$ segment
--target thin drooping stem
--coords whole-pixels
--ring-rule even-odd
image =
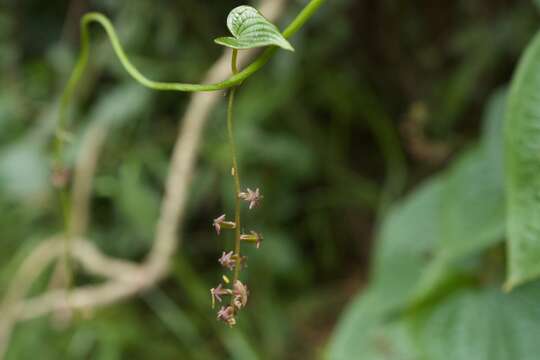
[[[237,49],[233,49],[232,54],[231,64],[231,68],[233,75],[237,74],[238,72],[237,61],[238,55],[238,51]]]
[[[236,149],[234,135],[234,130],[233,109],[236,87],[232,87],[229,92],[227,112],[227,123],[228,135],[231,153],[232,165],[232,174],[234,178],[235,186],[235,244],[234,253],[236,260],[236,265],[234,269],[233,284],[238,280],[241,263],[241,248],[240,244],[241,226],[241,200],[239,196],[241,191],[240,178],[236,153]],[[237,57],[238,51],[235,49],[232,50],[231,69],[234,75],[237,71]]]

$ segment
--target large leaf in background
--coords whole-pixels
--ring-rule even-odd
[[[504,191],[498,168],[484,156],[483,148],[479,148],[468,152],[458,159],[446,175],[446,183],[443,198],[441,248],[447,256],[454,259],[475,252],[503,239],[505,220]]]
[[[509,95],[505,123],[506,187],[508,207],[507,225],[508,243],[508,268],[507,287],[509,288],[540,276],[540,120],[540,33],[532,41],[521,60],[513,79]]]
[[[483,139],[480,145],[467,151],[456,159],[447,171],[427,182],[391,211],[382,224],[375,257],[372,282],[375,287],[398,305],[407,302],[413,302],[428,295],[436,287],[453,276],[452,271],[467,271],[467,264],[460,263],[461,260],[503,240],[505,225],[504,186],[502,159],[502,115],[504,111],[506,95],[504,91],[499,91],[490,100],[485,114]]]
[[[333,360],[349,359],[362,360],[391,360],[395,359],[456,360],[468,359],[481,360],[506,360],[511,359],[530,360],[537,359],[540,352],[540,345],[537,335],[540,331],[540,311],[535,300],[540,297],[540,283],[534,283],[509,294],[499,291],[500,286],[494,287],[490,285],[483,288],[463,288],[453,292],[442,300],[414,312],[398,315],[381,306],[382,302],[378,294],[370,290],[350,306],[336,330],[328,351],[328,359]]]
[[[442,198],[441,223],[441,238],[435,260],[424,270],[411,296],[411,302],[421,301],[430,295],[438,286],[445,285],[445,281],[451,280],[453,271],[457,274],[467,272],[473,263],[459,261],[462,259],[502,240],[504,235],[505,222],[502,129],[506,97],[506,92],[502,90],[495,93],[490,100],[485,113],[481,146],[469,151],[456,160],[444,176],[445,182]]]
[[[425,269],[411,296],[411,302],[421,301],[430,295],[436,289],[452,278],[451,272],[464,273],[474,263],[458,261],[502,240],[504,235],[505,223],[503,158],[503,122],[507,91],[503,90],[497,91],[491,98],[484,116],[481,146],[469,151],[456,160],[444,176],[445,184],[442,196],[441,229],[441,241],[439,245],[436,259]]]
[[[487,160],[491,164],[492,170],[496,179],[504,189],[504,129],[504,121],[508,92],[506,87],[498,90],[491,96],[486,108],[482,129],[482,147]]]
[[[444,189],[444,183],[442,178],[437,178],[423,185],[390,212],[381,227],[380,235],[378,239],[373,268],[372,285],[375,291],[392,307],[401,305],[407,302],[414,289],[415,285],[432,260],[440,239],[441,227],[441,220],[442,196]]]
[[[332,360],[347,360],[351,359],[360,360],[414,360],[418,359],[405,322],[387,319],[387,315],[381,305],[381,299],[376,293],[372,292],[358,299],[348,309],[334,334],[333,340],[328,351],[328,358]]]
[[[536,360],[540,351],[540,343],[537,338],[540,331],[540,310],[536,301],[540,295],[540,285],[536,283],[506,295],[496,288],[465,290],[455,293],[419,317],[418,326],[418,346],[424,353],[424,359],[435,360],[461,360],[465,359],[484,360],[506,360],[510,359],[531,360]]]
[[[505,228],[504,180],[503,165],[503,121],[506,102],[506,91],[500,90],[491,97],[484,114],[482,140],[480,146],[470,150],[457,159],[446,173],[446,186],[443,202],[443,230],[441,247],[448,257],[455,258],[476,252],[503,239]]]
[[[374,263],[372,284],[382,294],[382,298],[397,306],[413,302],[425,297],[440,284],[450,279],[457,273],[468,271],[468,266],[460,261],[502,240],[504,232],[504,206],[503,191],[500,179],[496,175],[496,168],[488,161],[482,148],[478,148],[465,153],[457,160],[448,171],[422,186],[391,212],[382,225]]]
[[[364,315],[366,306],[374,313],[392,312],[413,305],[421,305],[425,300],[433,299],[433,295],[444,295],[453,288],[462,284],[462,276],[477,271],[477,258],[473,256],[489,246],[502,241],[504,233],[504,200],[501,145],[502,121],[501,116],[505,101],[505,92],[498,92],[491,100],[485,115],[483,140],[481,144],[465,152],[443,173],[427,181],[389,212],[382,224],[378,239],[370,287],[366,295],[362,294],[353,303],[343,316],[331,345],[332,358],[347,358],[343,354],[349,354],[349,358],[361,353],[358,345],[366,332],[365,326],[373,327],[373,319]],[[368,298],[377,298],[377,306],[373,300]]]
[[[248,49],[272,45],[280,47],[286,50],[295,51],[290,43],[283,37],[278,28],[269,21],[254,8],[249,6],[240,6],[233,9],[229,14],[227,20],[227,26],[234,37],[221,37],[214,40],[217,44],[236,49]]]

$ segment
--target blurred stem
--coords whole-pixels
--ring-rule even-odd
[[[71,74],[60,100],[59,117],[54,140],[54,163],[55,171],[60,171],[62,172],[66,170],[66,162],[64,158],[64,146],[66,134],[64,130],[67,126],[67,114],[68,106],[75,92],[76,87],[86,68],[88,62],[89,50],[89,36],[88,31],[84,31],[84,25],[81,34],[81,50],[76,64]],[[70,197],[66,186],[62,186],[58,191],[58,195],[62,212],[65,235],[65,245],[63,257],[63,264],[68,283],[70,283],[71,273],[71,267],[69,263],[69,255],[71,251],[71,243],[69,229],[71,206]]]
[[[230,89],[228,100],[227,115],[227,124],[229,141],[232,161],[232,172],[235,183],[235,221],[236,225],[235,230],[235,254],[236,262],[234,270],[233,283],[234,285],[239,278],[240,262],[241,257],[240,252],[240,235],[241,231],[240,206],[240,200],[239,195],[241,191],[240,178],[238,167],[236,152],[235,142],[233,133],[234,129],[233,109],[236,86]],[[231,62],[231,68],[233,75],[238,72],[237,63],[238,50],[233,48]]]
[[[66,286],[68,289],[71,285],[72,275],[72,269],[70,261],[70,256],[72,244],[71,235],[69,232],[70,222],[70,203],[69,194],[65,187],[63,187],[58,190],[58,194],[63,216],[63,222],[65,239],[64,244],[64,249],[62,257],[62,268],[60,269],[61,275],[65,275]]]

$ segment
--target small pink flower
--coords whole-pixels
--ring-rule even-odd
[[[215,305],[215,301],[216,299],[219,303],[220,302],[222,301],[221,296],[224,295],[228,295],[232,294],[232,290],[223,288],[221,283],[215,288],[211,288],[210,291],[212,299],[212,307],[216,306]]]
[[[241,240],[255,243],[257,249],[259,248],[261,243],[262,243],[263,238],[262,234],[260,234],[254,231],[250,231],[250,234],[242,234],[240,237]]]
[[[224,214],[213,220],[213,225],[215,229],[217,234],[220,235],[221,229],[221,225],[225,219],[226,215]]]
[[[247,258],[246,256],[241,256],[239,261],[233,251],[231,251],[227,253],[223,252],[222,255],[218,260],[219,263],[230,270],[233,270],[235,266],[237,266],[238,263],[240,267],[246,266],[245,265]]]
[[[234,296],[233,303],[236,308],[239,309],[243,308],[247,303],[249,292],[247,288],[243,283],[238,280],[234,283],[233,288],[233,294]]]
[[[234,307],[230,306],[226,306],[228,307],[221,307],[217,314],[217,319],[225,322],[231,327],[235,325],[236,321],[234,317],[235,313]]]
[[[229,270],[233,270],[236,261],[233,258],[233,251],[231,251],[227,253],[223,252],[221,257],[218,260],[221,265],[229,269]]]
[[[239,198],[240,198],[248,202],[249,202],[249,208],[250,210],[257,206],[259,203],[263,198],[263,197],[260,193],[259,188],[258,188],[254,191],[250,190],[252,189],[247,188],[247,192],[241,192],[238,194]]]
[[[222,228],[227,229],[234,229],[236,226],[235,222],[225,221],[226,215],[224,214],[213,220],[213,225],[215,229],[217,234],[220,235],[221,231]]]

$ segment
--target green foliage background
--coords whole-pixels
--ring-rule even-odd
[[[264,204],[249,221],[266,236],[261,251],[249,251],[250,304],[232,331],[214,320],[208,289],[215,285],[221,270],[215,260],[232,240],[215,239],[210,220],[233,206],[228,146],[225,129],[225,101],[214,111],[206,129],[190,196],[188,218],[182,230],[183,241],[170,275],[159,287],[132,300],[89,314],[79,314],[68,326],[43,318],[18,324],[7,359],[111,359],[308,359],[326,356],[337,359],[535,359],[539,344],[522,334],[539,335],[540,314],[534,306],[539,284],[531,283],[506,296],[499,291],[505,276],[505,222],[502,125],[508,85],[519,57],[538,28],[540,18],[533,2],[503,0],[439,1],[378,1],[332,0],[291,40],[296,53],[279,52],[268,65],[240,87],[237,104],[237,138],[244,184],[264,190]],[[85,11],[98,10],[110,15],[131,58],[150,78],[197,82],[223,50],[211,40],[226,33],[225,21],[228,11],[242,2],[181,0],[155,1],[74,0],[70,1],[0,0],[0,277],[0,295],[24,256],[42,239],[61,230],[61,218],[49,180],[50,156],[48,148],[58,106],[57,101],[75,60],[78,41],[78,20]],[[76,147],[90,121],[114,123],[96,179],[90,235],[107,254],[139,261],[149,249],[179,119],[190,97],[184,94],[151,92],[135,84],[119,66],[102,32],[95,31],[92,62],[74,111]],[[290,1],[279,25],[286,24],[305,2]],[[48,277],[44,275],[33,291],[44,290]],[[98,280],[80,276],[75,281],[82,284]]]

